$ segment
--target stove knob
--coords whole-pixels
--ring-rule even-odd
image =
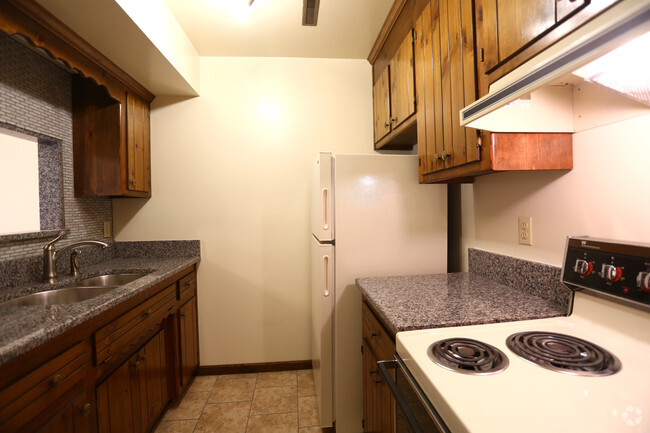
[[[620,267],[615,267],[617,266],[611,265],[603,264],[601,274],[600,274],[602,278],[609,282],[616,282],[620,280],[622,275],[622,271]]]
[[[592,262],[588,262],[584,260],[578,259],[574,267],[574,271],[577,273],[582,276],[587,276],[591,274],[593,270],[593,264]]]
[[[639,272],[639,273],[637,277],[637,286],[642,290],[648,292],[650,292],[650,272]]]

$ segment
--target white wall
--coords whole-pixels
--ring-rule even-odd
[[[554,265],[561,266],[566,235],[579,235],[650,243],[650,137],[647,131],[650,120],[650,114],[573,135],[574,167],[572,171],[552,172],[517,172],[493,174],[477,178],[474,184],[461,186],[463,267],[467,269],[467,247],[477,248]],[[517,241],[517,216],[533,216],[533,246],[520,246]]]
[[[213,365],[310,359],[309,230],[309,185],[312,161],[319,150],[356,153],[372,153],[372,99],[370,66],[366,60],[283,59],[273,58],[200,58],[201,96],[193,99],[156,98],[152,107],[152,198],[148,200],[114,199],[115,240],[201,239],[202,259],[199,269],[199,312],[201,365]]]

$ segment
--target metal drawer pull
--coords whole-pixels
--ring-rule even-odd
[[[396,402],[402,410],[408,423],[412,428],[414,433],[424,433],[412,412],[398,388],[395,382],[387,369],[389,368],[393,369],[398,368],[398,362],[394,360],[389,361],[381,361],[377,362],[378,367]]]
[[[90,403],[88,403],[84,405],[81,410],[81,414],[84,418],[85,417],[89,416],[92,407]]]
[[[149,318],[152,314],[152,310],[150,309],[143,312],[144,319],[145,318]]]
[[[57,374],[51,379],[50,384],[52,388],[56,388],[62,384],[63,380],[62,376]]]

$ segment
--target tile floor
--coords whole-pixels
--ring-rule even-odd
[[[312,370],[301,370],[297,371],[195,377],[187,392],[170,403],[154,433],[322,433],[318,425],[318,412],[315,394]]]

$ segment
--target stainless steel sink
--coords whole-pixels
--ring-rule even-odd
[[[74,283],[74,287],[96,287],[119,286],[127,284],[146,275],[146,273],[125,273],[121,274],[109,274],[88,278]]]
[[[97,287],[93,288],[85,287],[71,287],[45,291],[32,294],[20,297],[3,302],[0,305],[5,306],[33,306],[40,305],[69,304],[84,301],[95,297],[117,288],[117,286],[111,287]]]
[[[81,302],[103,294],[129,283],[147,274],[145,273],[126,273],[122,274],[109,274],[88,278],[74,283],[70,286],[58,289],[44,291],[16,298],[0,303],[1,306],[32,306],[43,305],[66,304]]]

